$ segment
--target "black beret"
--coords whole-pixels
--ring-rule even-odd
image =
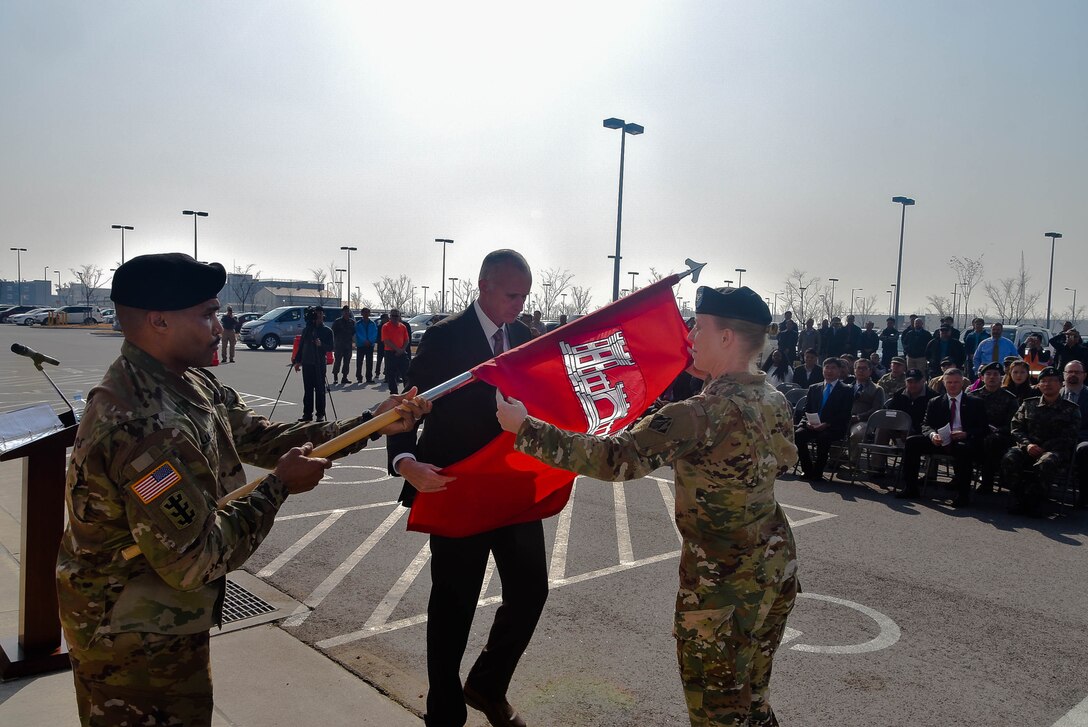
[[[110,299],[117,304],[145,310],[159,310],[166,311],[181,310],[218,296],[226,281],[226,271],[220,263],[202,263],[183,253],[164,253],[138,256],[127,261],[117,269],[114,275]]]
[[[978,372],[980,376],[988,371],[993,370],[997,371],[999,374],[1003,373],[1003,369],[1001,364],[997,362],[989,362],[979,368]]]
[[[905,378],[909,380],[925,380],[925,377],[921,370],[915,368],[907,371]]]
[[[1061,379],[1061,375],[1059,371],[1055,367],[1049,366],[1041,370],[1038,375],[1038,379],[1040,382],[1043,378],[1050,377],[1055,377]]]
[[[765,326],[770,325],[772,320],[769,307],[759,295],[745,285],[739,288],[713,288],[701,285],[696,292],[696,313],[705,314],[745,321]]]

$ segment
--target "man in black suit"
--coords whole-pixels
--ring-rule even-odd
[[[542,522],[537,520],[462,538],[430,536],[432,587],[428,609],[427,654],[429,687],[425,723],[430,727],[462,726],[467,720],[466,704],[485,713],[492,724],[516,727],[526,724],[505,698],[514,670],[532,636],[548,594],[548,578]],[[423,392],[531,338],[529,328],[516,321],[531,290],[532,276],[526,260],[514,250],[499,250],[486,255],[479,274],[479,297],[469,308],[428,328],[409,367],[408,380]],[[430,492],[444,489],[451,478],[442,476],[441,469],[475,453],[502,432],[496,417],[495,387],[478,381],[435,401],[418,442],[413,432],[388,439],[391,472],[406,479],[400,502],[410,507],[417,491]],[[462,686],[459,672],[489,556],[493,554],[502,584],[502,601],[485,647]]]
[[[795,431],[795,440],[804,478],[811,481],[821,481],[832,443],[845,437],[848,433],[854,396],[850,387],[838,385],[841,372],[840,360],[828,357],[823,364],[823,382],[809,386],[805,413],[818,413],[820,424],[810,424],[807,417],[802,418]],[[811,460],[807,446],[810,441],[816,441],[817,451],[815,465]]]
[[[965,364],[966,356],[964,344],[952,336],[954,330],[951,325],[944,324],[938,330],[938,335],[926,344],[925,354],[928,362],[930,376],[938,376],[941,372],[941,363],[947,358],[952,360],[957,368],[962,369]]]
[[[806,389],[815,384],[820,383],[823,379],[822,371],[818,363],[818,356],[817,352],[813,347],[803,351],[804,363],[796,367],[793,374],[793,383],[799,387]]]
[[[938,453],[954,457],[954,485],[957,489],[957,496],[952,503],[954,507],[967,507],[970,503],[970,490],[974,464],[988,430],[988,423],[985,406],[982,401],[964,395],[964,377],[961,369],[953,368],[945,372],[943,381],[946,393],[933,399],[928,403],[921,435],[908,437],[903,460],[903,475],[906,487],[895,496],[901,499],[920,496],[918,476],[921,455]],[[940,430],[949,425],[949,443],[944,445]]]

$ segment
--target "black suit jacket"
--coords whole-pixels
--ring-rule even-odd
[[[425,418],[426,425],[417,442],[416,432],[395,435],[387,440],[390,474],[396,475],[392,468],[393,458],[402,453],[412,453],[420,461],[443,467],[453,464],[482,448],[502,431],[496,417],[495,388],[481,381],[477,381],[435,401],[431,413]],[[418,387],[421,393],[458,375],[493,357],[491,343],[485,335],[473,305],[464,311],[445,319],[427,329],[411,362],[408,372],[408,385]],[[520,322],[505,325],[511,349],[531,339],[530,329]],[[406,481],[399,500],[410,507],[417,491]]]
[[[817,362],[810,374],[806,372],[803,364],[795,368],[793,373],[794,379],[793,383],[799,387],[807,389],[814,384],[823,382],[823,374],[821,365]]]
[[[969,441],[980,441],[988,432],[988,421],[984,402],[979,399],[968,396],[965,392],[960,398],[960,417],[963,431],[967,433]],[[930,400],[927,406],[926,413],[922,428],[923,434],[930,436],[950,421],[950,400],[947,393]]]
[[[827,430],[832,438],[840,438],[846,435],[849,429],[854,398],[852,388],[841,383],[836,385],[829,398],[826,406],[821,409],[826,384],[822,381],[809,387],[806,404],[806,412],[819,413],[821,422],[828,423],[832,426]]]

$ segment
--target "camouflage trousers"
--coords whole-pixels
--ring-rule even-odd
[[[85,727],[172,726],[197,727],[210,725],[213,707],[208,633],[181,636],[134,632],[107,635],[98,639],[90,649],[70,649],[80,722]]]
[[[1037,461],[1020,448],[1011,448],[1001,460],[1002,483],[1008,487],[1017,506],[1032,508],[1045,501],[1051,481],[1057,478],[1068,464],[1067,459],[1056,452],[1046,452]]]
[[[676,622],[677,651],[680,673],[692,727],[705,727],[731,725],[739,727],[774,727],[778,725],[770,703],[769,690],[773,656],[782,638],[788,616],[792,609],[799,589],[796,575],[791,575],[783,581],[761,586],[753,579],[749,593],[739,598],[736,583],[718,593],[702,594],[695,610],[677,610]]]

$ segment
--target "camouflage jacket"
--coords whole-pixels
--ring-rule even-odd
[[[683,538],[700,544],[718,556],[731,552],[760,557],[752,548],[769,534],[789,540],[792,557],[792,534],[774,495],[775,479],[798,461],[790,409],[783,396],[766,384],[764,372],[728,374],[708,381],[700,393],[688,399],[666,405],[651,417],[643,418],[629,430],[612,436],[596,436],[567,432],[529,416],[519,430],[515,448],[556,467],[603,480],[635,480],[667,464],[674,466],[676,487],[675,518]]]
[[[1041,447],[1047,452],[1057,453],[1064,461],[1071,457],[1077,441],[1077,434],[1080,428],[1080,412],[1078,406],[1060,397],[1053,404],[1046,404],[1041,396],[1024,399],[1011,422],[1011,433],[1018,447],[1025,449],[1030,444],[1035,444]]]
[[[216,500],[246,483],[242,462],[271,469],[288,449],[308,441],[323,442],[367,420],[369,415],[327,424],[281,424],[271,422],[245,406],[239,395],[203,369],[190,369],[180,378],[142,350],[127,342],[99,385],[91,391],[76,436],[66,479],[67,524],[58,554],[58,599],[66,638],[75,646],[87,649],[100,634],[133,631],[173,634],[196,634],[219,622],[227,572],[240,566],[263,540],[288,492],[287,486],[272,474],[251,494],[217,510]],[[125,561],[120,550],[136,542],[144,555]],[[365,446],[365,440],[336,455],[341,456]]]
[[[993,392],[988,392],[984,387],[969,394],[969,396],[982,400],[985,406],[988,424],[993,428],[1006,434],[1010,432],[1010,424],[1019,407],[1019,402],[1014,394],[1006,389],[1000,388]]]
[[[901,377],[894,377],[890,372],[881,377],[877,385],[884,391],[886,400],[898,391],[904,389],[906,385],[906,376],[905,372]]]

